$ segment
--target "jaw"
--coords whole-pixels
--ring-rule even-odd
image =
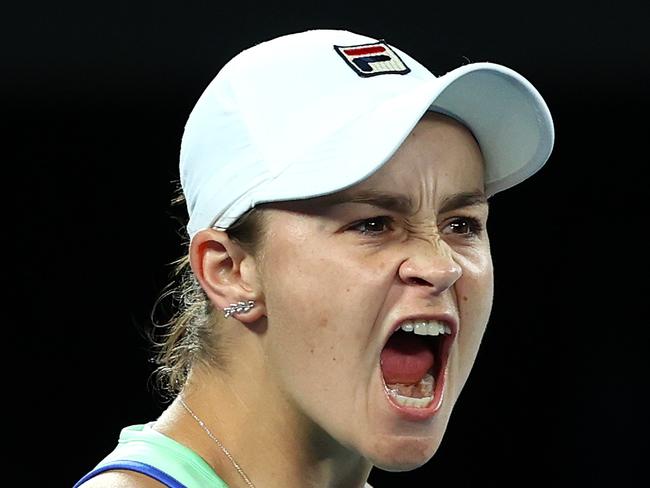
[[[394,406],[385,390],[385,385],[379,364],[377,364],[369,384],[367,407],[365,417],[353,430],[356,434],[358,443],[356,447],[362,455],[378,468],[388,471],[409,471],[420,467],[433,457],[440,445],[447,427],[454,401],[452,384],[455,378],[454,372],[450,370],[448,361],[447,366],[447,377],[445,381],[444,394],[441,393],[442,400],[433,413],[422,418],[413,418],[413,415],[405,415]]]
[[[449,416],[447,409],[443,408],[432,420],[418,428],[412,425],[405,425],[401,422],[395,423],[372,438],[368,439],[368,445],[364,447],[362,454],[370,460],[375,467],[387,471],[409,471],[419,468],[430,460],[435,454],[440,446],[448,424]]]

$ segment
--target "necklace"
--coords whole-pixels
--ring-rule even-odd
[[[246,483],[250,488],[255,488],[255,486],[246,475],[242,469],[234,459],[226,448],[211,432],[205,424],[189,407],[184,401],[183,399],[179,397],[179,401],[185,409],[194,419],[199,425],[207,434],[219,447],[231,462],[237,471]]]

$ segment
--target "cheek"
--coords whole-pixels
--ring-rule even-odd
[[[349,249],[325,238],[300,240],[289,238],[269,244],[265,254],[265,262],[262,268],[262,283],[265,298],[268,303],[270,316],[280,315],[289,310],[301,315],[309,315],[319,311],[329,311],[334,303],[345,308],[362,309],[367,302],[364,295],[372,294],[385,279],[388,266],[381,262],[379,256],[357,255]],[[328,316],[322,316],[315,325],[327,328],[329,320]],[[314,230],[312,234],[319,235]]]
[[[367,345],[391,282],[391,268],[377,257],[356,256],[347,248],[338,252],[336,248],[320,242],[304,242],[299,247],[285,242],[277,242],[269,248],[262,278],[269,325],[269,347],[278,351],[278,360],[288,356],[286,350],[290,348],[293,355],[330,364],[354,366],[360,359],[359,348]]]
[[[494,291],[492,262],[488,253],[484,258],[472,261],[472,265],[466,265],[463,269],[463,274],[456,287],[457,298],[460,318],[461,328],[459,335],[459,345],[463,361],[469,363],[464,366],[469,369],[475,358],[491,313]]]
[[[268,264],[263,276],[263,281],[268,323],[263,346],[269,373],[268,383],[277,387],[309,416],[326,423],[336,411],[350,416],[363,407],[356,403],[369,383],[378,359],[376,354],[369,354],[368,349],[374,342],[370,340],[376,329],[391,281],[390,266],[354,255],[347,249],[338,250],[334,247],[306,242],[304,247],[286,247],[276,254],[282,258]]]

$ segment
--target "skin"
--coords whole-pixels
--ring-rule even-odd
[[[253,310],[222,322],[232,353],[227,374],[205,366],[193,369],[182,397],[212,430],[258,487],[362,487],[373,465],[391,471],[412,470],[427,462],[439,447],[451,413],[474,362],[489,317],[493,295],[493,269],[486,227],[488,208],[485,202],[441,212],[442,204],[457,193],[483,191],[483,156],[470,132],[451,118],[427,113],[388,163],[366,180],[343,192],[347,194],[371,189],[403,194],[413,200],[415,212],[406,216],[361,202],[333,205],[331,196],[296,202],[282,202],[268,207],[268,233],[260,256],[248,255],[222,232],[211,229],[199,232],[192,241],[190,258],[193,269],[208,296],[219,310],[238,300],[256,300]],[[441,409],[430,419],[417,421],[402,419],[387,402],[378,360],[387,335],[407,315],[447,313],[459,322],[459,331],[450,356],[445,396]],[[197,451],[231,487],[247,486],[225,456],[175,400],[155,424],[156,429]],[[474,220],[484,229],[472,231]]]

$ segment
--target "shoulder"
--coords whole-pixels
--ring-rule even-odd
[[[150,477],[137,472],[124,470],[111,470],[100,474],[83,483],[79,488],[159,488],[166,486],[160,482]]]

